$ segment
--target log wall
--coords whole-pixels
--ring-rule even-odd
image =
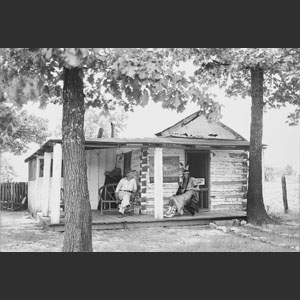
[[[210,176],[210,186],[211,190],[210,195],[210,206],[211,210],[240,209],[242,208],[242,202],[246,199],[247,187],[248,157],[247,152],[240,150],[222,150],[216,151],[211,151]]]

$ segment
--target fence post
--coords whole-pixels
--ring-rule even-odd
[[[287,193],[286,186],[286,180],[285,176],[283,176],[281,177],[282,187],[282,191],[283,201],[285,213],[289,212],[288,211]]]
[[[13,183],[10,184],[11,196],[11,200],[10,198],[11,202],[11,206],[10,209],[13,210],[14,206],[13,191]]]

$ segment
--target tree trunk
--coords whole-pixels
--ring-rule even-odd
[[[249,174],[247,200],[247,218],[248,222],[260,225],[267,222],[269,218],[266,212],[263,201],[262,178],[262,147],[263,125],[263,82],[264,78],[263,69],[258,66],[251,68],[251,95],[252,99],[251,116],[249,163]]]
[[[87,171],[85,151],[84,147],[85,143],[84,132],[84,105],[83,82],[83,74],[81,68],[64,68],[63,106],[62,137],[62,147],[64,167],[64,187],[65,209],[65,228],[63,250],[65,252],[92,252],[92,222],[87,179]]]

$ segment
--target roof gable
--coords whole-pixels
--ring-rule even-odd
[[[198,111],[187,117],[170,127],[156,134],[156,136],[163,137],[176,137],[187,138],[210,139],[235,140],[246,141],[246,139],[236,132],[218,120],[214,121],[210,121],[201,111]]]

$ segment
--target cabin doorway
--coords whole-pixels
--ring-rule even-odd
[[[209,209],[209,191],[210,171],[209,173],[210,167],[210,151],[186,151],[186,161],[189,166],[190,176],[200,179],[199,209]]]

